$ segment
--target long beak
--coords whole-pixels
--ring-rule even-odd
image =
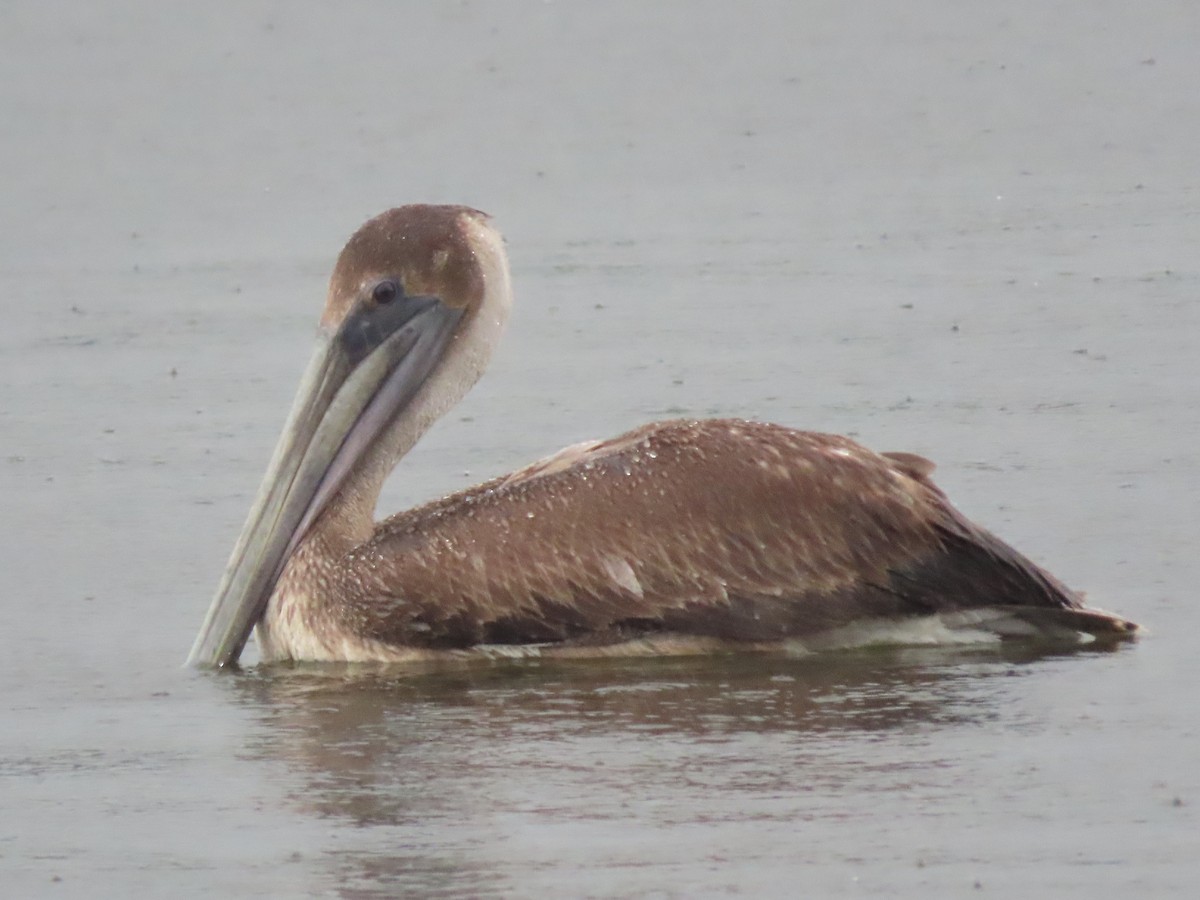
[[[353,311],[334,334],[321,336],[258,494],[187,661],[191,666],[222,667],[236,663],[252,629],[261,617],[286,562],[307,530],[379,435],[411,401],[439,360],[462,313],[432,297],[400,297],[386,307]]]

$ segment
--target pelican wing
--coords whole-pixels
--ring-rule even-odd
[[[846,439],[747,421],[661,422],[604,443],[581,445],[520,472],[402,514],[382,524],[373,539],[346,558],[343,612],[360,635],[399,645],[442,649],[487,644],[620,641],[644,633],[665,632],[751,642],[772,641],[819,632],[865,618],[896,617],[994,604],[1068,610],[1081,607],[1078,597],[997,539],[966,522],[927,479],[931,464],[910,454],[877,455]]]

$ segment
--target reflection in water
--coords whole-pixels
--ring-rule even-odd
[[[711,867],[753,857],[759,842],[795,841],[795,854],[814,853],[807,833],[824,821],[858,816],[920,784],[942,783],[955,746],[943,733],[981,726],[1004,714],[1005,700],[1032,662],[1048,655],[1027,647],[1000,651],[912,649],[800,658],[741,656],[715,658],[495,664],[427,671],[346,666],[271,668],[248,673],[225,682],[261,715],[264,727],[249,744],[252,756],[282,761],[293,779],[294,810],[345,829],[321,863],[344,896],[465,894],[565,888],[578,876],[599,893],[621,893],[622,877],[639,867],[687,862],[689,877],[705,877],[694,856],[704,846]]]

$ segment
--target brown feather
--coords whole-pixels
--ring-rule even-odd
[[[483,643],[548,643],[665,632],[755,642],[801,637],[869,618],[926,614],[994,604],[1072,609],[1082,606],[1077,596],[1006,545],[960,516],[927,477],[933,465],[911,454],[880,456],[844,438],[737,420],[659,422],[590,448],[565,466],[536,464],[523,476],[501,478],[395,516],[378,526],[373,540],[344,557],[335,574],[338,608],[330,611],[364,637],[391,644],[439,649],[461,648]]]

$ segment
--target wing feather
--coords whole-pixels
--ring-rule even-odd
[[[534,643],[611,640],[657,631],[757,642],[802,636],[870,617],[899,616],[996,604],[1080,609],[1078,597],[999,540],[961,517],[929,479],[932,463],[910,454],[878,455],[844,438],[734,420],[658,423],[607,442],[581,445],[517,473],[401,514],[381,524],[371,542],[356,550],[347,610],[363,636],[398,644],[438,648],[465,647],[481,643]]]

